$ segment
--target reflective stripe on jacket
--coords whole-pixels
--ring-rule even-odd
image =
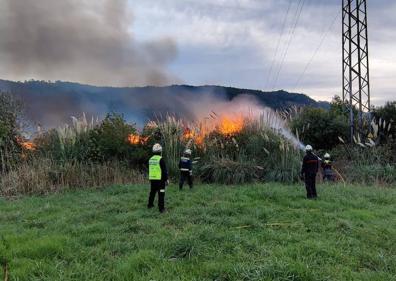
[[[179,166],[180,171],[184,171],[186,172],[188,171],[192,171],[192,160],[191,162],[190,158],[185,157],[181,157],[180,159]]]

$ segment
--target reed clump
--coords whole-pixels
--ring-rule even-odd
[[[52,159],[36,158],[28,162],[24,163],[7,173],[0,178],[0,196],[4,196],[9,197],[24,194],[46,194],[52,192],[60,192],[65,190],[76,189],[94,188],[115,185],[141,183],[146,181],[144,174],[135,169],[131,169],[119,161],[104,163],[86,163],[75,161],[68,161],[64,163],[60,163]]]
[[[205,120],[199,123],[187,123],[170,116],[155,123],[155,127],[159,132],[164,150],[164,156],[167,160],[171,175],[178,176],[178,163],[181,155],[186,148],[192,148],[196,159],[194,170],[195,176],[202,181],[225,184],[239,184],[257,181],[276,181],[292,183],[298,180],[301,154],[297,139],[288,139],[285,134],[288,130],[286,122],[276,113],[272,112],[256,116],[250,116],[238,117],[237,124],[233,124],[232,118],[223,118],[215,113],[211,117],[212,123]]]
[[[196,122],[191,122],[169,115],[148,122],[140,132],[134,124],[130,124],[119,114],[108,114],[102,121],[87,118],[84,114],[79,118],[73,117],[70,124],[44,132],[39,132],[32,142],[23,142],[18,134],[13,134],[16,148],[13,152],[13,161],[4,161],[4,155],[10,151],[4,148],[4,139],[0,138],[0,155],[1,165],[8,167],[1,170],[0,185],[0,196],[15,196],[21,194],[42,194],[59,191],[119,184],[142,183],[146,181],[147,165],[153,143],[160,143],[163,148],[163,156],[166,161],[171,178],[177,179],[179,175],[179,160],[184,151],[189,147],[193,152],[194,176],[197,181],[230,185],[257,182],[272,182],[293,183],[298,182],[303,154],[298,131],[292,135],[289,125],[297,111],[285,113],[266,111],[262,113],[239,114],[224,116],[212,112],[209,117]],[[344,144],[331,151],[337,167],[349,182],[359,182],[390,185],[395,182],[395,154],[389,153],[394,150],[394,142],[381,143],[381,132],[390,130],[389,123],[380,122],[381,127],[373,123],[372,137],[364,141],[357,136],[354,144]],[[302,129],[313,130],[308,125]],[[307,131],[300,130],[301,135]]]
[[[59,128],[40,133],[34,140],[34,145],[28,150],[23,150],[19,157],[19,163],[0,176],[0,196],[14,196],[20,194],[40,194],[68,189],[98,187],[117,184],[140,183],[145,180],[144,168],[149,150],[143,144],[131,145],[128,141],[128,136],[136,132],[135,127],[125,122],[121,115],[112,114],[107,116],[102,122],[88,121],[84,114],[81,118],[72,118],[72,123]]]

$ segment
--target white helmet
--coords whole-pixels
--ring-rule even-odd
[[[329,153],[326,153],[324,156],[325,159],[329,159],[331,157]]]
[[[186,149],[184,153],[187,155],[191,155],[192,153],[191,149]]]
[[[162,146],[160,144],[156,143],[156,145],[155,143],[152,149],[153,153],[158,153],[162,152]]]
[[[307,152],[309,152],[313,151],[313,147],[311,145],[307,145],[305,148],[306,153]]]

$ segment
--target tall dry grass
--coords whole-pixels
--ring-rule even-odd
[[[182,120],[178,119],[174,116],[169,115],[161,120],[151,121],[148,125],[153,131],[159,132],[160,138],[160,142],[163,147],[163,155],[166,160],[166,163],[170,174],[174,176],[178,175],[179,171],[178,165],[179,163],[180,157],[185,149],[190,146],[191,143],[190,140],[184,138],[183,135],[186,125]]]
[[[167,162],[171,174],[174,178],[179,175],[178,167],[179,159],[185,148],[193,148],[193,157],[199,158],[195,166],[195,175],[205,181],[230,184],[236,184],[257,181],[271,181],[294,182],[298,179],[302,156],[297,138],[293,137],[287,127],[287,121],[273,111],[260,114],[244,116],[242,129],[226,134],[222,131],[221,116],[213,115],[210,122],[205,119],[201,122],[195,124],[187,123],[174,117],[169,116],[157,122],[151,122],[149,127],[157,129],[160,133],[164,156]],[[186,139],[186,130],[192,131]]]
[[[22,164],[0,177],[0,196],[9,197],[24,194],[45,194],[51,192],[59,192],[70,189],[81,189],[123,184],[134,184],[146,182],[145,175],[139,171],[131,169],[119,162],[99,163],[85,163],[69,161],[62,164],[50,159],[42,158],[38,158]]]

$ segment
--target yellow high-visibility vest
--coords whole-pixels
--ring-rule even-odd
[[[160,165],[160,160],[163,158],[159,155],[155,155],[151,157],[149,161],[149,180],[161,180],[162,173]]]

